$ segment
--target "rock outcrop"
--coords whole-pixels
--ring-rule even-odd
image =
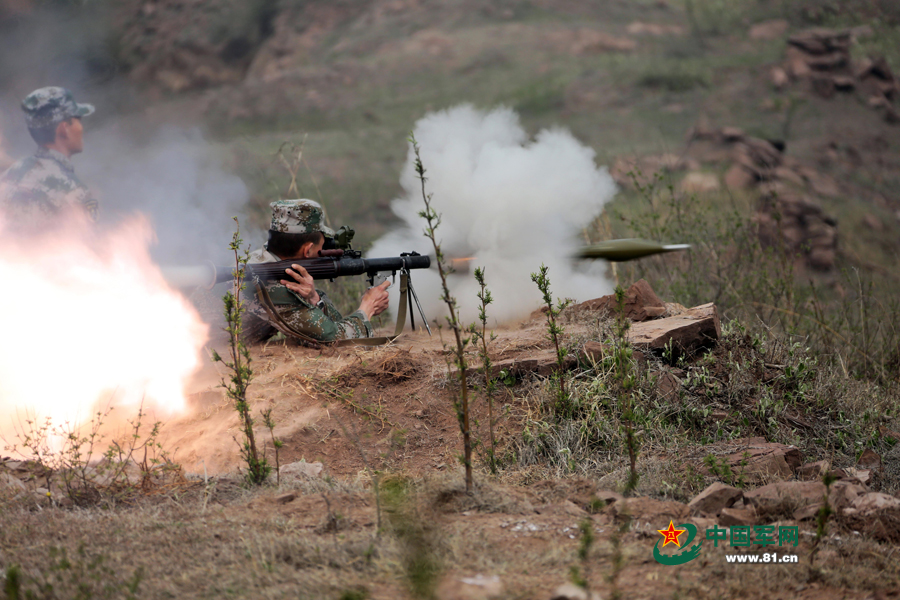
[[[772,193],[765,194],[761,197],[757,211],[752,220],[757,225],[761,242],[769,246],[782,246],[790,255],[802,256],[807,264],[815,270],[827,271],[833,268],[838,250],[837,221],[825,213],[822,207],[807,197],[792,192],[785,192],[780,194]]]
[[[884,57],[872,57],[859,61],[853,61],[850,51],[853,39],[873,33],[868,27],[840,30],[817,28],[801,31],[789,37],[784,66],[773,69],[772,80],[776,87],[783,87],[787,80],[784,75],[791,80],[808,85],[813,92],[825,98],[830,98],[840,93],[860,92],[865,95],[870,106],[881,111],[886,121],[890,123],[900,123],[900,117],[894,104],[900,97],[900,85]]]
[[[631,285],[626,291],[624,299],[624,316],[634,322],[640,322],[663,316],[666,312],[666,305],[656,294],[646,280],[642,279]],[[615,316],[619,309],[615,295],[608,295],[578,304],[572,307],[572,311],[598,311],[609,317]]]
[[[240,0],[221,0],[199,3],[188,0],[160,0],[148,1],[128,0],[118,4],[116,20],[119,33],[118,59],[130,72],[131,79],[174,93],[223,84],[240,82],[256,52],[267,35],[272,12],[264,2],[244,2]]]
[[[758,228],[760,239],[765,245],[781,247],[792,255],[801,257],[804,263],[817,270],[827,271],[833,268],[838,248],[837,220],[826,213],[812,196],[838,197],[841,193],[837,183],[833,178],[784,154],[785,145],[777,140],[766,140],[748,135],[738,128],[730,127],[715,129],[696,127],[689,134],[689,153],[705,162],[717,162],[731,165],[724,176],[724,183],[729,190],[756,190],[760,195],[759,205],[753,219]]]
[[[677,353],[691,354],[701,349],[714,345],[721,336],[721,326],[717,310],[714,304],[708,303],[688,310],[679,315],[633,324],[627,334],[629,341],[636,349],[662,352],[668,345]]]

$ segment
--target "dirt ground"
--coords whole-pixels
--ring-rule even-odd
[[[355,476],[365,470],[367,460],[373,468],[401,468],[412,474],[453,469],[459,462],[460,435],[452,400],[452,385],[447,375],[447,358],[439,331],[432,336],[421,330],[407,333],[390,345],[376,348],[356,347],[313,349],[279,341],[253,347],[254,380],[249,392],[254,411],[271,408],[276,425],[274,434],[285,443],[279,458],[283,464],[304,460],[322,462],[327,472],[340,477]],[[240,463],[237,446],[231,438],[239,422],[220,385],[221,374],[211,362],[197,378],[197,391],[190,396],[192,415],[166,424],[164,431],[167,447],[178,448],[177,458],[189,472],[215,474],[233,473]],[[528,356],[538,350],[550,348],[542,318],[536,318],[496,332],[494,361]],[[506,407],[512,394],[499,395],[495,411],[509,414],[498,423],[498,436],[504,439],[516,406]],[[480,399],[471,403],[475,419],[486,420],[488,407]]]
[[[252,348],[255,377],[250,389],[253,412],[271,407],[281,441],[280,463],[321,462],[324,468],[318,477],[286,476],[279,484],[248,490],[238,473],[237,417],[217,385],[215,368],[204,370],[191,397],[193,415],[164,425],[165,446],[173,449],[188,473],[183,481],[152,490],[115,508],[59,508],[40,502],[27,506],[10,502],[0,509],[0,560],[21,566],[26,589],[43,591],[48,598],[76,597],[77,590],[90,589],[90,597],[178,598],[428,598],[428,588],[416,588],[412,557],[432,559],[437,598],[550,598],[575,567],[602,597],[649,598],[898,598],[896,545],[879,543],[836,521],[811,559],[815,530],[811,522],[776,521],[774,525],[800,526],[799,546],[778,549],[799,556],[797,564],[727,564],[724,554],[762,554],[762,549],[704,545],[699,558],[679,567],[656,563],[652,549],[669,522],[695,524],[702,533],[714,520],[688,516],[684,503],[643,496],[624,501],[593,478],[557,477],[547,469],[510,466],[493,477],[476,456],[475,491],[466,495],[460,461],[461,443],[440,335],[409,333],[388,348],[311,349],[277,342]],[[542,378],[524,376],[495,406],[500,454],[521,437],[521,416]],[[495,360],[527,356],[549,347],[542,314],[497,332]],[[590,320],[570,320],[567,333],[586,339],[597,333]],[[641,463],[683,464],[677,453],[642,454]],[[577,558],[584,526],[596,536],[583,561]],[[375,489],[389,489],[391,481],[401,481],[406,490],[399,500]],[[472,405],[475,419],[483,424],[487,409],[477,395]],[[139,574],[136,595],[127,592]]]

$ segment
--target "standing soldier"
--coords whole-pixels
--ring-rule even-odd
[[[72,219],[85,218],[96,221],[99,206],[88,189],[76,176],[70,158],[83,150],[83,131],[81,118],[94,113],[93,105],[76,103],[70,90],[59,87],[46,87],[31,92],[22,103],[27,127],[38,148],[35,154],[13,164],[0,178],[0,213],[8,228],[14,227],[16,231],[34,232],[37,228],[45,228],[49,223]]]

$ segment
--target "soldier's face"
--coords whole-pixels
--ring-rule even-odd
[[[60,134],[60,140],[64,145],[70,156],[79,153],[83,151],[83,127],[80,118],[73,118],[61,124]]]
[[[323,248],[325,239],[323,235],[318,242],[314,244],[310,243],[304,245],[302,254],[305,255],[300,258],[314,258],[318,257],[319,253]]]

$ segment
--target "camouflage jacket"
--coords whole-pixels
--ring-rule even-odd
[[[0,178],[0,210],[9,221],[25,227],[44,227],[73,210],[83,212],[92,222],[97,220],[98,204],[88,189],[76,176],[72,164],[68,158],[59,152],[41,147],[34,155],[14,163]]]
[[[317,340],[328,342],[344,339],[372,337],[374,332],[370,323],[362,312],[358,310],[344,318],[323,291],[317,289],[321,302],[321,306],[313,305],[278,282],[272,281],[264,284],[265,288],[281,319],[296,329]],[[249,341],[259,341],[272,335],[275,330],[270,325],[266,327],[268,318],[265,310],[254,296],[248,303],[248,316],[244,328]],[[258,250],[250,254],[249,264],[277,262],[278,258],[265,250]],[[249,284],[248,289],[255,291],[255,286]]]

